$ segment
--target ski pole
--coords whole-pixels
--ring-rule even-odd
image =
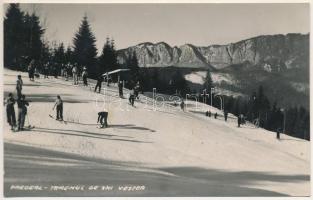
[[[28,124],[29,129],[31,126],[29,120],[28,114],[26,114],[26,115],[27,120]]]

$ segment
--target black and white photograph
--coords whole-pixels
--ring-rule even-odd
[[[130,3],[65,1],[56,3],[50,2],[7,1],[2,4],[2,57],[1,61],[2,111],[1,115],[3,148],[3,198],[20,197],[300,197],[309,198],[311,194],[310,89],[310,1],[270,3],[191,2],[134,2]]]

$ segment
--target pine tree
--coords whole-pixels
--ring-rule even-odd
[[[100,73],[102,74],[106,72],[109,72],[111,67],[110,64],[111,66],[111,45],[109,39],[110,38],[106,38],[106,42],[103,47],[102,52],[99,58],[99,65]]]
[[[111,40],[108,38],[106,38],[106,42],[103,47],[102,52],[99,58],[99,65],[100,73],[103,73],[108,72],[114,70],[118,68],[117,58],[117,54],[115,48],[115,44],[113,39]]]
[[[131,78],[134,83],[135,83],[139,80],[140,74],[139,75],[140,68],[138,62],[137,56],[135,52],[133,52],[129,57],[127,61],[127,66],[130,70]]]
[[[65,53],[65,57],[66,63],[70,63],[73,64],[74,63],[73,60],[73,52],[70,46],[68,46]]]
[[[80,66],[85,66],[87,69],[88,73],[92,78],[96,78],[98,73],[96,62],[97,53],[96,44],[95,46],[96,41],[95,37],[91,30],[87,17],[85,15],[77,32],[73,40],[74,48],[73,52],[73,56],[75,60],[78,64]]]
[[[21,70],[25,70],[30,61],[33,59],[38,63],[41,58],[42,54],[43,42],[42,37],[44,33],[44,28],[43,30],[40,24],[39,18],[34,12],[32,15],[26,14],[20,11],[19,4],[10,4],[5,17],[4,24],[4,62],[7,67],[14,66],[13,69]]]
[[[212,79],[210,70],[208,70],[206,74],[206,78],[205,76],[204,81],[203,89],[206,89],[207,92],[210,92],[212,87],[213,87],[213,81]]]
[[[111,39],[111,46],[110,44],[111,49],[110,47],[111,53],[111,66],[110,70],[114,70],[119,68],[118,66],[117,57],[117,53],[115,47],[115,43],[114,39]]]
[[[57,48],[55,51],[55,61],[59,66],[64,65],[66,64],[66,60],[65,51],[63,43],[61,43]]]
[[[33,13],[29,18],[30,25],[29,23],[28,26],[24,27],[30,32],[29,38],[27,38],[29,41],[29,46],[28,51],[30,51],[30,59],[39,60],[41,57],[42,49],[41,49],[43,44],[42,37],[44,33],[44,30],[40,25],[39,17],[34,14],[36,13]]]
[[[21,66],[22,62],[22,58],[23,54],[22,49],[24,41],[23,22],[23,13],[20,9],[19,4],[10,4],[7,10],[4,20],[4,66],[9,68],[14,69],[22,70]]]
[[[43,42],[41,50],[42,50],[41,53],[40,65],[38,66],[43,67],[44,65],[45,64],[50,61],[52,57],[52,53],[51,53],[48,42]]]

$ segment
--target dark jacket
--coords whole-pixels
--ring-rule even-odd
[[[29,106],[29,104],[26,100],[18,99],[17,101],[18,109],[21,109],[25,115],[27,112],[27,106]]]
[[[6,102],[7,106],[6,104],[6,108],[9,112],[10,111],[14,110],[15,99],[12,97],[11,97],[7,99]]]

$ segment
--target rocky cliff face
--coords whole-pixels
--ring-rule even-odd
[[[163,42],[154,44],[150,43],[143,43],[124,49],[118,51],[118,61],[121,63],[125,63],[126,59],[134,52],[136,53],[140,67],[164,67],[168,66],[187,67],[202,68],[221,69],[244,63],[250,66],[257,66],[269,72],[286,70],[285,69],[309,67],[309,34],[288,34],[286,35],[281,35],[261,36],[225,45],[213,45],[205,47],[197,47],[190,44],[186,44],[179,47],[172,47]]]

